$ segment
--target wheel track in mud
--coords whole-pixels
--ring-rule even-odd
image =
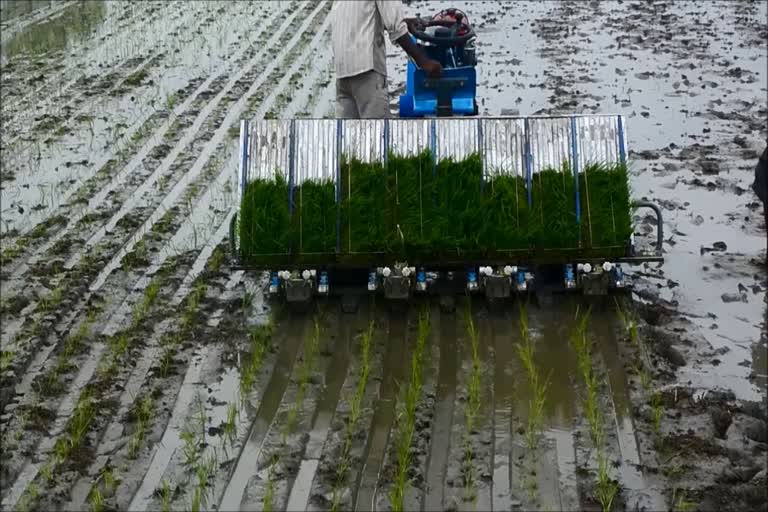
[[[269,432],[287,387],[304,337],[308,334],[307,317],[291,318],[277,337],[284,342],[279,343],[280,351],[269,380],[265,388],[256,414],[248,431],[247,439],[236,458],[226,486],[221,497],[217,502],[218,508],[222,510],[238,510],[250,477],[258,469],[258,462],[264,447],[264,442]]]
[[[397,385],[404,382],[405,368],[410,350],[409,337],[409,329],[412,325],[414,314],[409,307],[404,321],[394,320],[395,313],[390,312],[388,316],[387,331],[388,347],[384,357],[381,383],[373,413],[371,430],[367,438],[361,467],[353,486],[352,501],[355,510],[375,510],[375,505],[380,475],[384,465],[385,459],[396,417]]]
[[[299,389],[306,357],[307,338],[312,336],[313,318],[307,318],[305,335],[302,339],[302,347],[297,356],[288,385],[282,392],[279,406],[272,416],[269,426],[260,444],[259,455],[254,457],[256,471],[250,475],[250,479],[243,490],[240,508],[250,509],[264,502],[267,485],[272,485],[275,490],[271,499],[271,507],[283,511],[286,507],[297,475],[302,454],[308,447],[312,434],[306,435],[307,431],[315,433],[314,450],[322,446],[319,442],[327,433],[332,413],[336,406],[342,381],[338,375],[332,375],[332,371],[339,371],[345,376],[349,357],[338,357],[339,351],[348,351],[350,347],[352,326],[353,321],[361,328],[367,316],[364,311],[358,313],[355,319],[342,323],[341,301],[334,299],[318,304],[316,314],[321,325],[319,353],[315,355],[315,360],[300,402]],[[266,484],[266,478],[252,483],[252,477],[256,474],[268,472],[271,460],[277,460],[277,470],[270,484]],[[317,416],[321,413],[321,397],[324,398],[324,426],[315,424]],[[323,390],[321,383],[329,381],[339,384]],[[244,451],[237,458],[238,463],[243,460]],[[296,416],[291,420],[292,412]],[[291,428],[290,421],[294,422]]]
[[[343,400],[342,391],[347,380],[355,378],[356,374],[351,371],[359,365],[360,353],[353,349],[354,332],[365,330],[375,314],[375,304],[366,301],[356,313],[352,321],[344,321],[344,313],[340,321],[342,334],[337,337],[336,345],[330,354],[332,358],[325,375],[322,395],[318,402],[317,410],[312,419],[309,436],[302,450],[300,463],[295,473],[288,475],[289,482],[286,503],[286,510],[307,510],[310,501],[312,486],[315,480],[323,448],[330,438],[333,422],[338,420],[336,413],[339,403]]]
[[[3,152],[10,151],[15,143],[31,135],[38,140],[65,130],[83,116],[87,116],[99,108],[93,104],[82,107],[88,98],[98,94],[113,96],[115,92],[123,90],[127,82],[139,73],[143,73],[161,61],[167,51],[165,47],[150,49],[147,56],[138,55],[127,58],[109,67],[109,71],[105,77],[85,76],[75,79],[57,88],[54,96],[54,91],[35,91],[32,96],[42,95],[43,101],[35,102],[34,106],[23,108],[16,116],[27,116],[2,120],[8,131],[16,134],[8,140],[3,140]],[[172,26],[166,28],[165,33],[175,33],[202,12],[190,11],[171,19]],[[151,26],[165,13],[156,11],[149,21],[150,25],[146,30],[153,31],[156,27]],[[54,126],[47,127],[47,118],[51,115],[64,120]],[[77,88],[74,94],[65,95],[73,87]],[[164,4],[165,9],[174,4]],[[61,98],[65,98],[65,102],[60,104]],[[33,139],[26,139],[28,145]],[[31,123],[30,118],[35,118]]]
[[[51,66],[41,69],[29,64],[30,68],[35,67],[35,72],[38,76],[47,75],[51,78],[33,90],[23,92],[16,101],[8,103],[4,102],[2,113],[2,120],[4,124],[15,118],[6,118],[8,114],[25,114],[24,108],[37,98],[46,98],[52,95],[55,91],[63,92],[83,78],[81,77],[71,80],[64,84],[53,82],[56,76],[67,76],[79,67],[82,63],[76,62],[62,69],[51,69],[57,66],[55,59],[65,53],[65,50],[53,50],[53,55],[45,54],[36,56],[36,59],[47,57],[51,62]],[[119,24],[117,30],[119,34],[129,33],[135,30],[134,21],[141,18],[149,8],[153,9],[152,20],[165,13],[164,9],[173,4],[169,2],[159,2],[155,3],[141,2],[137,11],[125,17],[118,13],[116,20]],[[77,46],[76,51],[84,51],[83,61],[87,55],[97,55],[106,48],[110,48],[116,35],[114,33],[104,37],[104,41],[94,50],[88,48],[83,44]],[[12,69],[14,74],[3,80],[3,86],[9,85],[6,80],[10,81],[20,75],[28,75],[23,71],[32,71]],[[67,57],[72,57],[71,52]],[[2,144],[5,149],[7,144]],[[130,7],[133,11],[136,7]],[[131,59],[123,59],[123,62]]]
[[[454,314],[441,311],[436,330],[440,345],[439,352],[439,364],[435,412],[425,478],[426,484],[422,499],[422,505],[421,510],[428,511],[444,510],[445,481],[450,447],[450,441],[456,395],[457,367],[457,341],[456,334],[457,322]]]
[[[174,187],[164,198],[157,193],[149,198],[161,203],[154,211],[150,217],[144,224],[143,229],[139,229],[136,234],[121,251],[117,256],[112,258],[111,265],[109,269],[102,272],[96,280],[97,283],[102,281],[116,265],[119,261],[139,240],[143,233],[153,226],[159,219],[162,213],[173,206],[182,190],[203,170],[203,164],[208,162],[202,158],[207,151],[203,150],[192,168],[178,177]],[[176,175],[185,169],[177,169],[184,164],[176,161],[175,157],[181,153],[181,143],[177,143],[173,151],[168,153],[160,165],[152,174],[148,180],[143,182],[139,188],[132,191],[133,196],[146,191],[153,192],[160,192],[155,190],[149,190],[159,177],[162,171],[169,170]],[[109,230],[120,226],[120,222],[132,208],[121,206],[107,224],[89,238],[92,245],[88,250],[93,251],[94,242],[101,239]],[[217,140],[223,139],[228,123],[224,123],[215,132],[213,141],[209,141],[205,148],[211,148]],[[83,255],[83,251],[70,256],[64,266],[66,270],[71,270]],[[254,90],[255,86],[261,85],[258,80],[238,102],[242,103]],[[227,104],[217,112],[219,117],[225,114],[231,118],[234,111],[225,112]],[[194,126],[185,135],[188,140],[199,133]],[[196,121],[199,127],[208,118],[201,113]],[[218,98],[223,99],[227,93],[227,88],[219,94]],[[137,168],[141,162],[138,157],[132,160]],[[236,77],[229,82],[233,85],[241,78]],[[197,136],[195,140],[200,140],[205,137],[205,133]],[[321,4],[313,11],[317,13],[324,4]],[[288,25],[292,18],[290,16],[284,24]],[[251,69],[252,73],[257,73],[259,69]],[[138,220],[132,220],[132,224],[138,224]],[[17,270],[16,276],[21,277],[21,273]],[[132,173],[125,172],[125,176],[131,176]],[[305,20],[305,26],[312,19]],[[282,33],[278,33],[272,37],[276,38]],[[273,92],[273,96],[277,94],[278,88]],[[56,243],[61,244],[61,236]],[[107,243],[115,241],[111,237]],[[293,45],[289,45],[286,50],[291,49]],[[292,14],[297,15],[300,11],[296,11]],[[187,156],[188,161],[194,156]],[[205,101],[207,96],[200,98]],[[85,226],[89,231],[91,226]],[[294,41],[299,37],[294,36]],[[270,63],[274,66],[277,62]],[[211,106],[209,110],[214,110]],[[212,149],[208,149],[209,154]],[[33,309],[28,306],[28,310]]]

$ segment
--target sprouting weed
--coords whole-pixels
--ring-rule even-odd
[[[163,512],[170,512],[170,506],[172,494],[170,483],[167,479],[163,479],[161,483],[160,490],[161,503]]]

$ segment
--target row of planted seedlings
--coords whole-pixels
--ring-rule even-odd
[[[535,345],[529,329],[527,306],[521,305],[519,311],[519,341],[514,345],[524,371],[519,378],[525,382],[524,388],[527,389],[527,402],[526,418],[519,430],[522,431],[526,448],[525,459],[522,463],[524,471],[520,482],[526,491],[529,502],[536,507],[540,505],[537,473],[538,464],[541,453],[539,449],[543,438],[544,422],[544,409],[547,398],[547,392],[551,379],[552,369],[545,375],[536,361],[535,354]]]
[[[311,507],[336,512],[353,508],[352,492],[362,470],[365,446],[368,440],[373,413],[373,403],[378,392],[381,375],[382,342],[381,337],[376,336],[377,325],[372,318],[366,330],[358,337],[359,343],[356,360],[351,362],[341,393],[341,397],[334,416],[334,422],[341,427],[333,429],[324,446],[317,474],[312,486],[312,496]],[[331,488],[330,500],[318,503],[314,498]]]
[[[210,396],[205,401],[201,393],[196,394],[194,406],[185,420],[179,436],[180,447],[169,454],[167,469],[154,490],[154,503],[164,511],[181,509],[196,510],[210,509],[217,498],[217,484],[221,482],[221,474],[217,470],[227,460],[238,451],[250,424],[247,413],[243,409],[252,410],[265,381],[265,375],[270,365],[270,353],[274,353],[273,337],[279,310],[272,307],[267,319],[252,325],[250,317],[254,306],[255,292],[245,291],[239,308],[226,308],[216,329],[227,333],[233,344],[224,348],[223,359],[236,365],[237,384],[233,396],[218,396],[217,393],[227,393],[233,391],[223,386],[219,392],[209,389]],[[220,273],[223,250],[221,245],[215,251],[210,262],[211,273]],[[220,416],[213,410],[223,398],[226,406],[223,418],[217,426],[211,422]],[[241,348],[239,340],[246,340],[245,346]],[[211,409],[206,407],[206,403],[211,404]]]
[[[6,350],[12,354],[5,358],[11,360],[10,365],[24,366],[28,364],[31,353],[30,347],[24,347],[24,340],[32,337],[43,329],[44,323],[38,317],[61,305],[62,299],[72,289],[90,282],[103,265],[97,263],[109,258],[122,247],[123,240],[117,240],[114,236],[102,241],[85,253],[69,274],[63,277],[55,288],[49,294],[43,294],[31,315],[25,320],[22,331],[18,333],[13,345],[17,350]],[[204,192],[206,184],[221,171],[220,159],[212,158],[192,184],[191,183],[178,203],[189,205]],[[163,236],[169,233],[181,223],[182,208],[173,207],[153,226],[151,239],[158,243],[163,240]],[[148,264],[149,251],[144,240],[138,242],[134,250],[127,254],[123,261],[124,268],[129,269]],[[77,238],[78,231],[67,235],[51,248],[51,259],[55,260],[63,255],[56,247],[62,247],[62,251],[70,251],[78,245],[71,242]],[[140,216],[130,214],[119,221],[116,227],[128,234],[134,225],[141,222],[151,212],[147,211]],[[174,143],[181,138],[180,131],[184,124],[191,125],[191,120],[182,121],[180,117],[173,122],[169,130],[165,135],[169,143]],[[166,174],[169,179],[179,176],[183,166],[174,164]],[[63,273],[63,266],[53,266],[54,272]],[[100,211],[99,218],[105,218],[110,212]],[[78,226],[83,234],[87,233],[88,226]],[[119,206],[112,206],[115,211]],[[215,122],[209,119],[209,124]],[[207,97],[200,100],[207,101]],[[119,203],[109,203],[115,205]]]
[[[131,366],[127,364],[135,355],[142,344],[148,326],[154,320],[157,308],[168,300],[167,286],[179,271],[176,267],[176,259],[169,259],[148,284],[132,308],[127,327],[109,336],[99,335],[105,347],[99,358],[95,374],[83,388],[76,400],[72,413],[62,433],[55,441],[50,454],[40,468],[39,474],[27,487],[20,503],[20,509],[28,505],[41,487],[49,493],[54,489],[68,489],[75,479],[88,476],[88,463],[94,459],[102,432],[108,422],[118,411],[119,404],[114,398],[129,376]],[[69,336],[52,364],[34,381],[31,402],[23,407],[22,422],[17,428],[23,428],[24,421],[30,414],[40,420],[40,414],[48,420],[37,425],[45,432],[57,415],[55,411],[45,408],[44,401],[55,401],[66,389],[75,384],[73,374],[83,363],[83,357],[88,357],[85,345],[90,345],[99,337],[94,331],[97,319],[103,314],[89,308],[75,332]],[[141,446],[152,411],[152,398],[147,396],[134,401],[130,413],[137,423],[137,427],[129,438],[127,443],[129,451],[135,454]],[[105,466],[102,471],[108,492],[116,480],[111,468]],[[25,443],[36,442],[36,436],[25,435]]]
[[[171,315],[167,321],[154,325],[149,337],[154,341],[151,347],[145,347],[146,353],[155,355],[148,373],[140,384],[141,393],[133,400],[135,404],[123,420],[125,424],[124,431],[129,432],[133,441],[110,453],[108,465],[123,475],[147,466],[152,454],[152,444],[160,441],[169,421],[173,404],[179,395],[185,375],[183,371],[190,363],[194,353],[212,329],[205,324],[206,315],[203,311],[209,301],[209,294],[224,287],[224,278],[215,276],[222,261],[221,249],[217,248],[201,274],[197,276],[185,291],[180,291],[181,307],[175,317]],[[112,493],[97,482],[91,488],[89,500],[93,509],[98,509],[96,503],[104,503],[107,509],[126,508],[124,501],[135,493],[138,483],[134,477],[118,480],[118,486]],[[199,458],[200,464],[194,469],[201,475],[212,474],[216,467],[208,459]],[[201,429],[205,428],[203,403],[199,399],[191,406],[197,415]],[[152,401],[152,415],[144,415]],[[197,450],[202,448],[195,444]]]
[[[687,489],[680,487],[680,481],[686,474],[685,464],[677,460],[680,453],[673,437],[666,437],[662,425],[665,414],[666,399],[662,390],[655,387],[649,348],[640,333],[640,327],[637,314],[632,308],[631,302],[626,308],[618,300],[616,304],[620,325],[624,331],[622,341],[629,343],[622,346],[626,351],[626,356],[629,360],[630,381],[641,385],[632,387],[630,392],[648,409],[651,426],[650,438],[656,451],[654,462],[646,461],[646,465],[655,465],[670,482],[669,501],[671,508],[677,511],[692,510],[696,504],[689,500]]]
[[[321,335],[325,338],[326,330],[320,327],[326,316],[320,304],[312,322],[312,327],[305,337],[300,357],[300,363],[294,372],[292,381],[283,397],[283,401],[275,423],[275,428],[271,430],[265,443],[265,456],[260,460],[267,461],[266,477],[263,484],[255,494],[261,496],[261,505],[263,510],[284,510],[287,504],[291,481],[295,477],[299,462],[297,459],[303,451],[303,433],[309,428],[316,404],[317,387],[311,384],[313,377],[322,372],[328,361],[327,357],[318,367],[321,350]]]
[[[462,434],[461,478],[463,491],[463,499],[467,501],[476,502],[478,495],[478,485],[479,477],[476,465],[476,454],[473,446],[472,437],[476,431],[478,424],[478,416],[481,412],[483,371],[480,353],[480,335],[473,316],[470,296],[466,298],[465,321],[466,335],[469,342],[469,360],[471,369],[469,375],[467,386],[467,397],[464,410],[464,428]]]
[[[387,455],[388,461],[385,465],[385,471],[391,475],[391,483],[383,486],[381,494],[389,487],[386,497],[390,509],[397,512],[409,509],[417,505],[410,499],[412,487],[418,488],[423,480],[424,462],[421,455],[425,450],[425,446],[420,446],[423,442],[419,428],[428,406],[425,402],[424,387],[430,370],[428,342],[431,328],[429,306],[425,304],[419,313],[416,337],[413,343],[407,380],[401,383],[396,404],[395,422]]]
[[[328,261],[351,262],[376,255],[413,259],[429,257],[448,258],[458,255],[488,257],[530,250],[562,251],[595,248],[623,255],[631,231],[630,198],[627,167],[623,164],[590,165],[579,175],[581,222],[577,222],[575,178],[567,162],[559,169],[545,169],[532,175],[530,205],[525,177],[502,174],[485,177],[483,158],[476,153],[459,160],[447,158],[435,162],[431,151],[425,150],[415,156],[389,154],[386,162],[364,162],[342,154],[340,166],[339,202],[332,168],[294,183],[291,176],[277,168],[272,176],[259,176],[247,183],[240,208],[239,239],[242,257],[255,264],[264,264],[289,255],[296,262]]]
[[[571,345],[577,355],[577,367],[583,386],[583,395],[581,399],[581,407],[589,429],[588,437],[594,451],[596,462],[596,480],[589,490],[584,494],[599,504],[603,512],[608,512],[618,505],[620,497],[620,488],[617,482],[612,476],[612,463],[607,454],[608,442],[605,427],[606,423],[605,404],[601,398],[605,392],[605,382],[608,376],[600,375],[596,368],[595,359],[592,349],[593,341],[588,333],[590,314],[589,310],[585,313],[577,312],[577,324],[570,338]]]

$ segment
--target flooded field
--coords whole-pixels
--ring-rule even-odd
[[[755,164],[768,139],[767,4],[757,1],[414,2],[406,10],[423,15],[452,5],[466,11],[478,30],[479,96],[481,114],[620,113],[627,116],[633,196],[658,202],[665,212],[665,264],[633,268],[636,290],[630,301],[598,305],[544,296],[537,303],[490,310],[483,301],[416,302],[404,311],[391,311],[381,302],[363,299],[356,314],[344,313],[336,300],[320,301],[305,315],[292,314],[264,301],[261,277],[230,268],[227,236],[235,206],[239,120],[246,118],[333,117],[335,93],[330,45],[330,1],[105,1],[1,0],[0,248],[2,252],[0,390],[3,460],[0,472],[3,510],[673,510],[765,510],[768,372],[766,235],[761,206],[750,189]],[[391,47],[389,62],[393,112],[405,78],[403,53]],[[649,235],[648,219],[636,217],[636,237]]]

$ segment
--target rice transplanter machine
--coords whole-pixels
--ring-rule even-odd
[[[479,154],[483,161],[483,181],[500,176],[516,177],[525,184],[528,207],[536,204],[532,186],[542,170],[569,166],[574,177],[573,196],[566,199],[574,206],[574,221],[577,228],[585,219],[579,182],[589,178],[589,163],[627,161],[626,122],[622,115],[523,116],[477,117],[475,34],[464,12],[448,8],[430,19],[422,19],[408,26],[412,36],[432,58],[440,60],[445,70],[441,78],[431,79],[409,61],[405,93],[399,98],[400,119],[343,120],[329,119],[269,119],[240,122],[239,206],[249,183],[257,179],[270,179],[278,172],[289,186],[285,199],[293,216],[298,208],[295,190],[308,182],[333,181],[337,206],[347,196],[364,192],[343,189],[341,166],[344,158],[387,165],[388,155],[416,155],[428,148],[436,163],[444,159],[460,160],[471,154]],[[358,286],[362,292],[381,293],[391,299],[407,299],[413,295],[445,290],[439,283],[450,283],[449,288],[483,294],[490,299],[502,299],[520,293],[530,293],[540,276],[549,276],[565,290],[597,295],[624,290],[630,285],[621,265],[651,261],[662,262],[662,220],[660,208],[648,202],[635,202],[632,207],[649,207],[656,215],[656,246],[644,251],[636,247],[633,235],[617,246],[584,248],[579,244],[556,252],[536,249],[507,251],[502,248],[480,254],[469,252],[448,257],[425,257],[412,261],[395,261],[384,253],[352,254],[344,251],[340,207],[336,224],[336,250],[331,253],[311,256],[312,263],[297,259],[292,252],[274,255],[262,263],[253,263],[243,251],[239,238],[239,216],[234,214],[230,228],[230,241],[235,263],[249,269],[269,272],[269,292],[295,303]]]

